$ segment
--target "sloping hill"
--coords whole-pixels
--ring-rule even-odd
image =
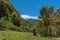
[[[14,27],[20,26],[20,16],[18,12],[17,10],[16,12],[16,10],[13,6],[9,1],[10,0],[0,0],[0,29],[3,28],[1,29],[5,28],[15,30],[16,28]]]
[[[0,30],[12,30],[17,31],[15,30],[20,31],[22,29],[28,30],[27,29],[28,26],[29,28],[29,24],[24,20],[20,17],[20,14],[9,1],[10,0],[0,0]],[[22,20],[21,21],[21,19],[22,19]]]

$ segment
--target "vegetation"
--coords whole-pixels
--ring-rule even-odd
[[[48,37],[46,36],[51,37],[56,37],[60,36],[60,30],[59,32],[60,26],[60,9],[56,10],[58,11],[56,12],[53,11],[53,6],[49,7],[45,6],[41,8],[39,19],[38,23],[36,28],[38,32],[41,36],[45,36]]]
[[[54,7],[53,6],[48,7],[48,6],[44,6],[40,9],[40,16],[38,17],[36,25],[32,23],[30,23],[22,18],[21,18],[19,12],[13,7],[13,5],[10,3],[9,0],[0,0],[0,33],[1,35],[0,35],[0,39],[2,39],[2,40],[37,40],[38,39],[38,40],[57,40],[55,38],[54,39],[52,38],[53,39],[47,38],[47,37],[60,37],[60,8],[58,8],[58,10],[54,11]],[[7,31],[11,31],[11,33]],[[3,29],[4,31],[2,31]],[[14,32],[15,30],[16,32]],[[35,22],[36,20],[34,21]],[[32,33],[34,33],[32,34]],[[40,35],[38,36],[38,35]],[[41,36],[43,36],[41,37]],[[31,22],[31,21],[30,22]],[[33,25],[32,24],[33,24]],[[18,31],[18,32],[17,32]],[[46,37],[46,38],[45,37]]]
[[[34,36],[33,35],[32,33],[24,32],[17,32],[11,31],[13,32],[9,31],[0,31],[0,40],[58,40],[60,38],[52,38],[46,37],[48,38],[44,37],[46,38],[42,37]]]
[[[26,21],[21,18],[19,12],[18,14],[18,10],[17,12],[16,9],[12,6],[14,5],[10,4],[9,0],[4,0],[6,1],[2,0],[0,2],[0,29],[3,30],[7,30],[8,28],[8,30],[21,31],[29,31],[30,24],[28,23],[26,22],[28,21]]]

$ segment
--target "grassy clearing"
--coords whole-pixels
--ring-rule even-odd
[[[57,40],[55,38],[51,38],[53,39],[49,38],[40,37],[36,36],[38,37],[32,35],[34,34],[31,33],[23,32],[19,32],[7,31],[0,31],[0,40],[4,40],[4,38],[7,40]]]

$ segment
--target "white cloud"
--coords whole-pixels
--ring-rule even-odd
[[[38,19],[38,17],[34,16],[25,15],[21,15],[22,18],[27,19],[31,19],[29,18],[34,19]]]

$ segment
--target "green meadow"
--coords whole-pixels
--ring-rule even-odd
[[[0,40],[59,40],[56,38],[49,38],[45,37],[33,36],[33,34],[32,33],[24,32],[20,32],[8,31],[0,31]]]

